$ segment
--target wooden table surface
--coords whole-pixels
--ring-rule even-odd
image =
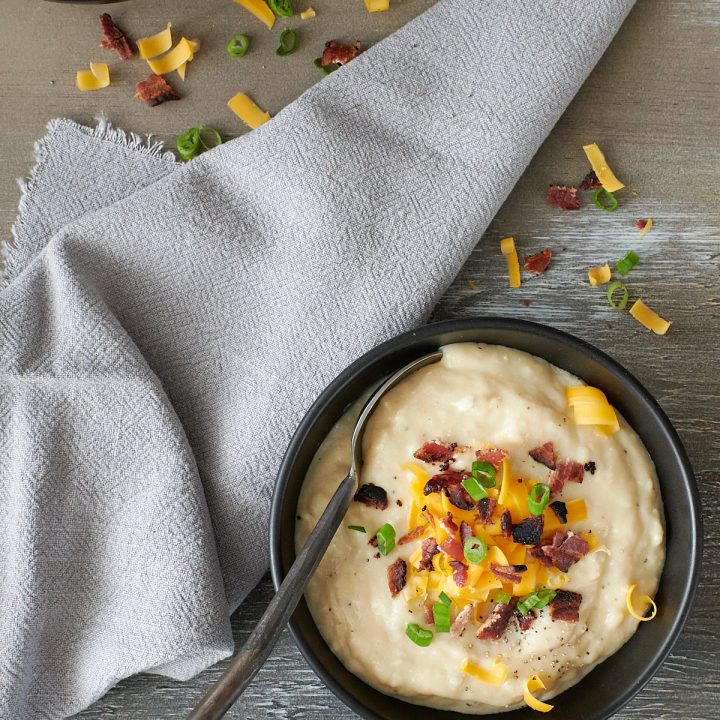
[[[618,717],[648,720],[708,720],[720,716],[719,646],[720,594],[719,536],[720,456],[720,290],[719,286],[720,246],[720,6],[717,0],[640,0],[614,42],[529,167],[435,313],[437,319],[499,314],[542,321],[587,339],[625,365],[655,395],[674,422],[692,458],[703,501],[705,521],[704,573],[698,598],[684,634],[659,674]],[[0,231],[8,239],[20,195],[14,181],[31,168],[33,144],[51,118],[64,115],[88,124],[101,111],[117,126],[143,134],[150,132],[171,143],[179,132],[201,123],[218,127],[228,138],[245,131],[224,104],[236,91],[245,90],[273,114],[322,77],[312,63],[328,38],[375,42],[432,4],[432,0],[394,0],[391,13],[367,15],[360,0],[311,0],[319,14],[312,20],[280,23],[298,28],[300,49],[287,59],[276,58],[277,29],[271,33],[229,0],[130,0],[106,7],[133,38],[159,30],[171,19],[177,32],[201,39],[202,48],[183,83],[175,82],[185,99],[151,109],[132,98],[134,85],[144,74],[138,62],[122,65],[99,47],[98,7],[49,4],[38,0],[3,0],[0,77]],[[292,718],[332,720],[355,717],[316,679],[286,632],[268,664],[228,717],[238,718]],[[224,662],[185,684],[150,675],[126,679],[78,718],[133,720],[183,718],[224,667]],[[611,215],[590,207],[578,213],[561,213],[543,205],[545,189],[549,182],[577,182],[587,170],[580,145],[597,140],[628,185],[621,208]],[[642,260],[628,281],[632,291],[674,322],[668,336],[658,337],[645,330],[625,313],[612,313],[601,290],[590,289],[584,280],[586,267],[619,257],[633,247]],[[510,292],[496,241],[506,234],[514,235],[521,251],[551,247],[556,255],[549,272]],[[267,577],[233,618],[237,641],[242,643],[273,594]],[[74,89],[74,72],[92,61],[110,61],[114,84],[102,92],[82,94]],[[231,33],[250,33],[253,51],[241,60],[228,58],[223,48]],[[656,227],[641,240],[633,221],[652,216]]]

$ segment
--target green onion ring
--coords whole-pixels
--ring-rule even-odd
[[[237,34],[232,36],[226,47],[228,54],[233,57],[243,57],[249,49],[250,43],[249,36],[242,34]]]
[[[617,262],[614,268],[623,276],[627,275],[635,266],[639,260],[639,256],[633,251],[631,250],[626,253],[626,255]]]
[[[600,187],[593,195],[593,202],[599,209],[610,212],[616,210],[618,206],[618,201],[614,194]]]
[[[532,488],[528,497],[528,507],[531,514],[535,516],[541,515],[549,501],[550,497],[550,488],[547,484],[541,483],[536,483]]]
[[[497,482],[497,475],[495,467],[491,463],[482,461],[473,461],[471,469],[473,479],[474,477],[485,489],[495,487]]]
[[[469,564],[479,564],[487,556],[487,546],[482,539],[471,535],[464,543],[464,555]]]
[[[200,152],[200,147],[201,143],[200,134],[198,128],[192,128],[179,136],[176,143],[177,150],[182,159],[187,161],[197,156]]]
[[[450,632],[450,611],[449,607],[441,603],[435,603],[433,606],[433,615],[436,632]]]
[[[223,143],[222,137],[219,131],[208,126],[203,125],[198,128],[198,130],[200,137],[200,143],[205,150],[209,150]],[[209,146],[203,138],[203,133],[209,133],[215,142]]]
[[[476,478],[472,476],[465,478],[460,482],[472,499],[476,502],[488,496],[488,493]]]
[[[391,552],[395,546],[395,539],[396,535],[394,527],[391,524],[387,523],[382,526],[376,535],[377,547],[380,553],[385,556]]]
[[[275,14],[282,17],[291,17],[294,13],[294,11],[291,0],[268,0],[268,4]]]
[[[431,644],[433,637],[432,631],[421,627],[415,623],[410,623],[406,629],[406,635],[417,645],[421,647],[426,647]]]
[[[614,310],[621,310],[625,309],[628,303],[629,294],[626,286],[620,280],[615,280],[610,285],[607,292],[607,295],[609,303]],[[615,302],[614,297],[615,291],[620,289],[622,293],[622,296],[619,302]]]
[[[275,53],[280,56],[285,56],[290,54],[295,50],[297,37],[295,31],[291,29],[285,29],[280,35],[280,44]]]

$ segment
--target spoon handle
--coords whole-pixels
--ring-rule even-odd
[[[355,473],[351,470],[335,492],[255,629],[222,676],[210,689],[190,714],[186,720],[217,720],[223,716],[250,683],[269,655],[303,594],[309,580],[324,554],[340,524],[349,506],[356,488]]]

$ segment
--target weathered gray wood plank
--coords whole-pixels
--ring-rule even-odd
[[[706,546],[704,573],[696,608],[673,655],[650,685],[618,717],[624,720],[709,720],[717,717],[720,682],[717,677],[720,576],[720,386],[718,333],[720,329],[720,204],[716,177],[720,164],[720,57],[717,52],[720,15],[718,0],[640,0],[620,34],[538,154],[436,310],[436,319],[495,313],[538,320],[572,332],[610,353],[646,384],[676,424],[695,466],[704,506]],[[316,0],[317,18],[299,26],[303,48],[285,64],[278,64],[273,53],[276,39],[227,0],[199,4],[189,0],[120,3],[110,9],[135,37],[158,28],[171,18],[179,31],[201,38],[204,47],[188,74],[184,101],[150,110],[130,98],[138,69],[120,68],[111,93],[79,95],[72,86],[75,69],[104,56],[97,48],[96,8],[61,7],[23,0],[5,0],[0,45],[14,61],[0,64],[0,168],[0,233],[6,236],[15,215],[19,194],[11,179],[28,172],[33,144],[49,118],[63,114],[87,123],[100,110],[119,126],[171,140],[181,131],[200,122],[215,125],[231,137],[244,131],[223,105],[236,90],[245,89],[274,113],[319,78],[311,63],[326,39],[336,37],[374,42],[431,4],[432,0],[398,0],[388,15],[366,16],[360,0]],[[332,720],[354,716],[321,685],[285,633],[269,662],[229,717]],[[224,662],[187,684],[147,675],[127,679],[78,718],[133,720],[182,718],[224,667]],[[595,140],[606,150],[619,175],[639,194],[612,215],[588,207],[577,214],[560,213],[543,205],[545,186],[554,181],[577,182],[587,170],[580,145]],[[641,254],[641,263],[629,278],[629,287],[675,323],[666,338],[653,337],[626,314],[610,312],[602,291],[589,288],[584,277],[588,266],[617,258],[632,247]],[[522,252],[550,247],[557,254],[550,271],[540,279],[528,279],[520,290],[509,291],[497,240],[511,233]],[[244,641],[272,594],[267,577],[232,619],[237,641]],[[225,57],[223,47],[229,34],[250,30],[256,50],[240,63]],[[633,225],[635,218],[653,216],[657,227],[642,240]],[[39,45],[49,49],[38,72],[31,66]],[[469,289],[470,278],[481,290]]]

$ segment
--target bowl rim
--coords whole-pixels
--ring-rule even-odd
[[[642,397],[670,443],[684,478],[691,510],[691,564],[690,581],[682,590],[672,625],[663,642],[633,683],[606,708],[605,718],[610,718],[628,704],[656,674],[668,657],[684,628],[697,595],[702,563],[703,526],[699,491],[688,455],[678,434],[667,415],[658,402],[634,376],[619,363],[590,343],[566,332],[540,323],[501,316],[491,316],[433,322],[395,336],[372,348],[338,374],[313,402],[295,431],[280,465],[272,498],[270,518],[270,547],[271,577],[276,591],[285,575],[281,547],[282,516],[288,484],[295,456],[303,444],[308,433],[334,398],[365,368],[387,356],[422,342],[432,342],[433,338],[442,334],[476,330],[504,330],[519,331],[556,341],[571,347],[595,361],[620,379]],[[344,689],[308,646],[293,615],[289,622],[289,630],[300,652],[322,682],[347,706],[365,720],[385,720]],[[418,712],[433,709],[418,705]],[[417,355],[428,351],[423,347]]]

